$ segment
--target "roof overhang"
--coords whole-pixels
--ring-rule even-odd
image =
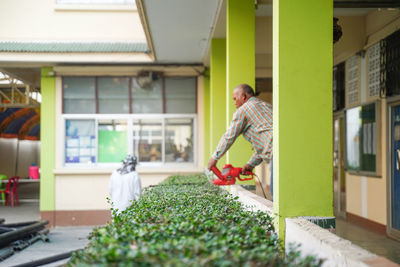
[[[213,29],[219,9],[223,1],[221,0],[172,0],[167,1],[151,0],[137,0],[137,4],[147,38],[147,42],[156,62],[166,63],[170,62],[179,63],[202,63]]]
[[[167,1],[151,0],[136,0],[139,11],[145,31],[150,52],[156,62],[202,63],[208,66],[209,54],[210,38],[225,38],[226,34],[226,27],[225,0],[171,0]],[[335,15],[343,16],[358,16],[365,15],[372,10],[378,8],[400,8],[400,2],[397,0],[334,0]],[[255,0],[257,9],[254,14],[258,17],[267,16],[272,16],[272,0]]]

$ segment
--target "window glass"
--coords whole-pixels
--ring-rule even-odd
[[[135,78],[132,78],[132,113],[163,113],[162,104],[162,78],[154,80],[148,88],[142,88],[138,83]]]
[[[192,77],[169,77],[165,79],[165,85],[166,113],[196,113],[196,78]]]
[[[183,119],[166,119],[165,134],[165,154],[165,162],[193,162],[193,119],[191,118]]]
[[[120,162],[126,157],[127,153],[127,125],[126,121],[114,120],[103,120],[98,120],[98,162],[108,163],[116,162]]]
[[[137,155],[140,162],[162,162],[162,124],[161,120],[138,119],[133,121],[133,150],[135,155]]]
[[[98,80],[98,105],[99,113],[106,113],[110,114],[121,113],[129,113],[129,78],[121,77],[99,77]]]
[[[95,120],[66,120],[66,131],[65,154],[65,163],[94,163],[96,154],[95,139]]]
[[[95,97],[95,78],[91,77],[63,77],[63,96],[64,104],[63,102],[64,113],[71,113],[90,114],[96,112]]]
[[[353,108],[346,111],[346,147],[347,169],[350,171],[359,171],[376,172],[376,125],[375,104],[370,104],[364,106]]]

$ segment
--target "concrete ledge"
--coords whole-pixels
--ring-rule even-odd
[[[310,255],[314,255],[326,261],[323,264],[324,267],[337,266],[363,266],[380,267],[385,266],[390,267],[399,265],[385,258],[376,255],[351,243],[350,241],[342,238],[332,233],[328,230],[320,227],[304,218],[286,218],[285,246],[288,247],[290,243],[301,244],[299,249],[303,256]],[[250,192],[238,185],[222,187],[234,196],[237,196],[239,201],[249,209],[255,211],[264,211],[273,217],[273,203],[270,201]]]
[[[300,250],[303,255],[314,255],[325,260],[322,266],[370,266],[366,262],[378,257],[377,256],[351,243],[350,241],[343,239],[336,235],[302,218],[286,218],[285,245],[287,247],[292,243],[301,245]]]
[[[254,211],[258,211],[259,210],[268,213],[272,218],[273,212],[273,204],[271,201],[261,197],[245,189],[239,185],[233,185],[231,186],[224,186],[224,187],[227,191],[231,193],[231,195],[239,197],[239,201],[243,204],[249,209]]]

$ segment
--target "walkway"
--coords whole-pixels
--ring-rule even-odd
[[[372,231],[362,227],[337,218],[336,221],[336,234],[341,237],[345,239],[349,240],[353,243],[373,253],[386,258],[396,263],[400,264],[400,242],[391,239],[386,236]]]
[[[17,252],[13,255],[5,260],[0,262],[0,267],[11,266],[17,265],[71,251],[83,248],[88,244],[88,236],[94,226],[84,226],[82,227],[59,227],[50,229],[49,237],[50,242],[46,243],[41,241],[38,241],[34,244],[19,252]],[[0,218],[4,218],[6,223],[11,223],[29,221],[35,221],[40,220],[39,203],[37,202],[29,203],[23,202],[18,206],[12,208],[9,206],[4,206],[0,204]],[[59,266],[64,264],[68,259],[56,262],[48,265],[43,265],[48,267],[53,266]]]

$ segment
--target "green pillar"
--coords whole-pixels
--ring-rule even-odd
[[[226,89],[226,39],[211,39],[210,62],[210,129],[211,137],[210,135],[211,153],[214,152],[222,136],[226,130]],[[225,156],[219,160],[218,167],[221,168],[226,160],[226,156]]]
[[[210,73],[209,69],[206,69],[203,75],[203,97],[204,105],[203,109],[204,121],[204,132],[203,130],[204,138],[204,164],[206,165],[211,155],[212,151],[210,140],[211,135],[210,128],[210,121],[211,123],[210,116]]]
[[[53,74],[53,69],[50,67],[45,67],[41,69],[41,94],[42,98],[41,107],[41,116],[40,120],[41,132],[40,130],[41,147],[40,160],[41,164],[40,169],[41,169],[40,188],[40,211],[51,211],[55,210],[55,179],[53,171],[55,167],[55,108],[56,96],[55,98],[56,87],[55,78]]]
[[[238,84],[246,83],[254,88],[255,84],[255,7],[254,0],[227,0],[227,8],[226,12],[227,16],[227,38],[226,42],[227,52],[227,62],[226,75],[227,79],[226,94],[226,115],[227,119],[226,124],[228,126],[232,120],[232,116],[236,108],[232,99],[232,91]],[[236,167],[241,167],[247,163],[253,152],[251,144],[245,140],[241,135],[227,153],[227,161]]]
[[[333,0],[306,0],[302,1],[282,0],[273,0],[273,101],[274,141],[273,145],[274,157],[274,205],[275,223],[279,230],[279,235],[283,240],[285,231],[285,218],[289,217],[304,216],[329,217],[333,216],[332,159],[332,60]]]

